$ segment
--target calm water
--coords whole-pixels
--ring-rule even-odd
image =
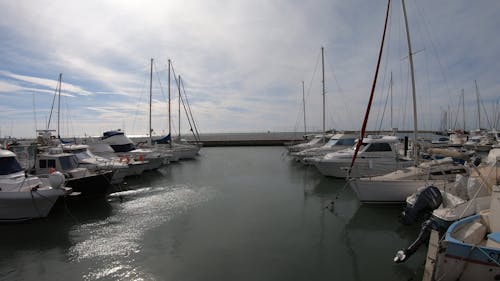
[[[418,229],[401,226],[396,220],[402,206],[380,207],[360,205],[349,188],[340,194],[345,181],[323,177],[312,168],[306,168],[288,159],[282,147],[235,147],[229,148],[204,148],[197,160],[181,162],[129,180],[126,186],[128,190],[111,196],[107,201],[68,202],[66,210],[62,204],[48,218],[19,224],[0,225],[0,280],[287,280],[421,280],[425,251],[425,246],[406,264],[392,264],[392,258],[396,250],[409,244],[417,234]],[[333,211],[326,208],[335,201]]]

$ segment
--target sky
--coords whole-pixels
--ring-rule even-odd
[[[0,0],[0,136],[33,137],[36,129],[57,129],[58,116],[61,136],[99,136],[105,131],[121,128],[131,135],[147,134],[149,123],[149,91],[152,84],[152,126],[154,136],[168,133],[168,60],[172,60],[171,85],[171,132],[179,133],[178,93],[174,78],[179,75],[198,129],[202,133],[288,131],[304,131],[303,99],[305,101],[306,131],[323,129],[323,108],[321,48],[324,47],[325,129],[360,130],[373,81],[383,29],[387,2],[380,0],[256,0],[252,1],[234,0],[205,1],[201,0],[127,1],[122,0],[86,1],[19,1]],[[454,1],[406,0],[415,74],[418,129],[439,131],[443,126],[469,129],[498,127],[500,55],[500,2],[495,0]],[[400,1],[391,1],[390,17],[368,129],[413,129],[413,113],[408,48]],[[190,128],[182,108],[180,132],[187,135]],[[60,72],[62,76],[60,102],[54,100]],[[153,78],[150,82],[151,59],[153,59]],[[478,103],[482,117],[479,125]]]

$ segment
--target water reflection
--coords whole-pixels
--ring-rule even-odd
[[[396,265],[392,261],[393,255],[402,245],[406,246],[415,236],[418,232],[418,228],[404,226],[399,223],[398,216],[402,209],[402,205],[379,205],[361,204],[355,213],[347,223],[345,227],[345,237],[346,243],[352,248],[353,260],[352,262],[364,270],[359,272],[361,280],[368,278],[399,280],[413,278],[417,275],[421,274],[421,267],[422,257],[418,257],[410,263]],[[384,267],[391,270],[376,271]],[[372,270],[374,274],[366,274]]]
[[[139,276],[143,279],[149,279],[148,275],[135,265],[134,256],[141,251],[143,235],[149,230],[154,228],[205,201],[209,200],[213,195],[211,187],[203,187],[194,189],[186,185],[176,186],[147,187],[115,193],[111,195],[109,201],[113,208],[113,215],[101,220],[83,223],[74,228],[70,233],[73,245],[69,250],[70,260],[74,262],[101,261],[95,265],[90,267],[89,273],[85,275],[85,280],[93,280],[105,277],[134,279]]]

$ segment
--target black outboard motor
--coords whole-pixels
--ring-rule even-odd
[[[402,224],[408,225],[412,225],[421,217],[425,214],[431,212],[440,206],[442,202],[442,196],[440,191],[437,187],[433,186],[429,186],[421,191],[418,195],[414,204],[412,205],[407,204],[404,211],[402,212],[400,220]]]
[[[432,218],[427,220],[422,224],[421,232],[420,230],[420,232],[416,239],[408,248],[400,250],[396,253],[396,255],[393,259],[395,263],[400,263],[404,262],[419,248],[421,244],[425,243],[429,240],[430,234],[432,229],[437,230],[439,229]]]
[[[402,214],[401,221],[404,224],[409,225],[413,224],[424,215],[431,212],[439,207],[443,200],[440,190],[434,186],[429,186],[421,191],[418,195],[414,204],[410,205],[408,204]],[[429,238],[432,229],[440,231],[438,228],[438,224],[436,224],[432,217],[431,218],[423,222],[420,232],[414,242],[406,249],[399,250],[394,258],[394,262],[399,263],[406,261],[420,246],[422,244],[427,242]]]

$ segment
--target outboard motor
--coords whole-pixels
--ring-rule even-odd
[[[401,263],[406,261],[411,255],[417,251],[421,244],[425,243],[429,240],[430,234],[432,229],[437,230],[437,226],[432,218],[425,221],[422,225],[421,230],[415,241],[406,249],[399,250],[393,260],[396,263]]]
[[[407,204],[404,211],[402,212],[400,220],[402,224],[408,225],[412,225],[421,217],[425,214],[429,213],[438,208],[441,204],[443,199],[440,191],[437,187],[433,186],[429,186],[418,194],[415,202],[413,205]]]
[[[480,156],[475,156],[471,158],[471,162],[473,165],[477,167],[477,165],[478,167],[480,163],[481,165],[482,160]]]

